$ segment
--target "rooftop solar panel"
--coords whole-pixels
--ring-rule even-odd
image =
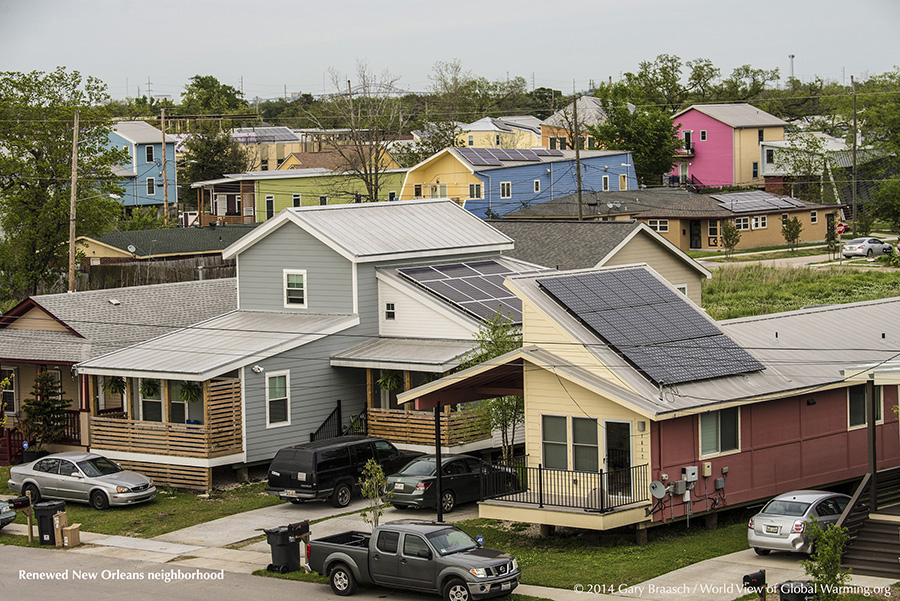
[[[670,289],[644,269],[622,269],[544,278],[536,281],[546,292],[620,354],[657,384],[673,384],[762,370],[763,366],[724,334],[685,299]]]

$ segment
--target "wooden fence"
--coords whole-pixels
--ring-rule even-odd
[[[217,279],[236,276],[236,269],[234,260],[225,261],[220,255],[210,255],[183,259],[169,260],[154,260],[92,265],[88,278],[88,285],[91,290],[197,280],[201,279]]]
[[[368,432],[369,436],[381,436],[400,443],[433,445],[435,440],[433,411],[412,411],[370,408],[367,412]],[[458,445],[489,438],[492,434],[484,421],[472,409],[440,414],[440,424],[442,444],[449,446]]]

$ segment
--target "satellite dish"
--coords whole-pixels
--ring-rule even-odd
[[[133,245],[128,245],[127,248],[128,252],[134,254],[136,250],[136,247]]]
[[[657,499],[662,499],[666,495],[667,491],[666,486],[662,482],[658,481],[652,481],[649,486],[651,496]]]

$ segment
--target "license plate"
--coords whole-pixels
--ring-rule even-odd
[[[282,494],[286,496],[296,496],[296,491],[294,490],[284,490]]]
[[[302,472],[298,472],[297,475],[297,479],[300,481],[306,481],[307,477],[306,473]]]
[[[396,482],[398,483],[395,483],[394,488],[396,490],[403,490],[404,488],[404,484],[400,482]]]
[[[780,530],[780,527],[776,525],[767,525],[766,528],[766,533],[771,534],[778,534]]]
[[[509,582],[505,582],[501,584],[501,590],[507,590],[511,588],[511,583]]]

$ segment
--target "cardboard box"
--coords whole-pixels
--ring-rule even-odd
[[[67,515],[65,511],[53,514],[53,523],[55,539],[55,543],[57,547],[63,546],[63,530],[68,526],[67,519]]]
[[[69,548],[77,546],[80,544],[80,523],[76,523],[62,529],[63,547]]]

